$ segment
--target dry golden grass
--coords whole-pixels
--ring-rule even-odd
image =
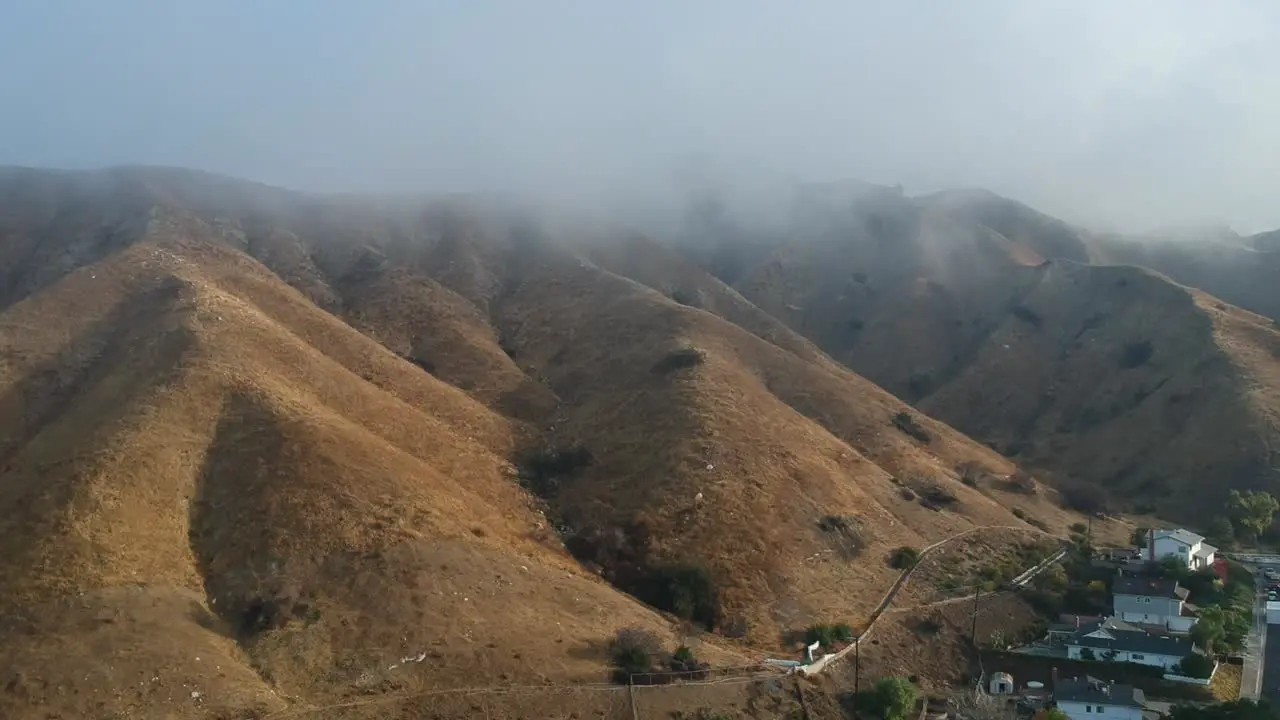
[[[1136,267],[1087,265],[1060,258],[1099,262],[1111,260],[1078,231],[1009,201],[984,193],[956,193],[913,202],[904,198],[874,209],[872,231],[845,217],[839,234],[798,225],[793,238],[735,285],[747,299],[808,337],[842,363],[1066,489],[1087,483],[1106,490],[1117,508],[1153,510],[1192,524],[1209,519],[1204,508],[1221,507],[1229,487],[1273,486],[1277,479],[1271,448],[1280,440],[1280,389],[1275,350],[1280,331],[1270,322]]]
[[[915,677],[925,691],[942,692],[967,683],[977,668],[970,638],[974,614],[973,603],[959,602],[935,606],[927,610],[913,609],[888,612],[877,624],[874,631],[860,651],[859,685],[866,690],[882,677]],[[978,607],[976,627],[979,643],[987,643],[996,632],[1007,638],[1032,627],[1037,619],[1036,612],[1015,594],[997,593],[981,597]],[[833,668],[831,682],[835,688],[851,691],[854,687],[854,666],[851,657]]]
[[[301,201],[284,192],[163,172],[127,187],[164,201],[115,246],[92,245],[39,269],[0,306],[0,585],[0,669],[16,679],[0,714],[236,717],[280,711],[378,713],[355,699],[381,698],[410,714],[427,691],[478,686],[598,682],[608,679],[608,640],[621,626],[652,629],[670,649],[684,642],[714,666],[740,666],[789,649],[791,634],[818,620],[862,623],[898,574],[885,561],[898,545],[921,546],[975,527],[1026,527],[1009,509],[1016,503],[1058,533],[1080,518],[1057,508],[1049,490],[1015,500],[994,479],[974,489],[959,482],[958,467],[972,463],[997,478],[1015,471],[1011,463],[847,370],[719,283],[654,246],[563,243],[529,230],[530,224],[463,203],[384,208],[370,201]],[[561,539],[590,531],[636,542],[642,570],[675,562],[705,566],[718,587],[723,629],[746,627],[736,640],[691,629],[608,585],[628,568],[611,560],[588,569],[566,551]],[[520,487],[516,460],[533,449],[586,447],[594,460],[542,499]],[[707,309],[679,305],[660,286],[666,267]],[[15,247],[28,247],[41,223],[2,226]],[[81,641],[110,671],[88,672],[89,658],[59,659]],[[663,371],[673,355],[694,349],[700,363]],[[894,424],[906,412],[929,438],[913,438]],[[94,228],[94,204],[67,226]],[[39,237],[52,257],[63,236]]]

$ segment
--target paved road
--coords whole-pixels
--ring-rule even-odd
[[[1264,667],[1273,668],[1273,673],[1280,672],[1280,659],[1273,661],[1266,656],[1272,648],[1280,651],[1280,639],[1273,643],[1268,642],[1268,627],[1266,623],[1266,582],[1260,569],[1255,574],[1255,597],[1251,630],[1246,638],[1241,688],[1241,698],[1246,699],[1257,700],[1263,687],[1275,689],[1280,682],[1279,678],[1264,678]]]
[[[1280,701],[1280,626],[1272,625],[1267,627],[1263,652],[1264,663],[1262,669],[1262,676],[1260,696],[1268,700],[1274,704]]]

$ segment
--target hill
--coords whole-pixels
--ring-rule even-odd
[[[1272,450],[1280,436],[1276,383],[1277,331],[1270,321],[1129,263],[1153,258],[1121,256],[1120,245],[984,191],[956,191],[911,199],[896,189],[835,185],[800,199],[789,235],[734,284],[743,296],[808,338],[839,361],[925,411],[1016,460],[1046,472],[1087,507],[1096,506],[1099,487],[1124,508],[1163,513],[1190,522],[1203,519],[1204,507],[1219,507],[1230,487],[1280,490],[1280,465]],[[1263,265],[1244,277],[1273,277]],[[1249,281],[1237,279],[1237,291],[1247,294]],[[1237,244],[1231,251],[1264,255]]]
[[[1198,288],[1232,304],[1280,322],[1280,286],[1275,281],[1280,275],[1280,246],[1266,234],[1231,242],[1215,241],[1211,239],[1192,242],[1171,242],[1161,239],[1146,239],[1105,238],[1095,241],[1098,257],[1107,263],[1137,265],[1153,269],[1184,285]]]
[[[723,283],[645,237],[584,226],[483,198],[372,198],[311,196],[175,169],[127,168],[92,173],[0,172],[0,498],[0,666],[8,675],[0,706],[5,717],[159,714],[176,717],[238,717],[343,703],[362,696],[410,697],[427,689],[605,681],[611,636],[623,626],[649,629],[670,649],[683,642],[715,666],[742,665],[787,648],[791,634],[814,621],[862,622],[897,575],[886,561],[894,547],[927,543],[976,526],[1063,529],[1079,517],[1060,509],[1051,494],[1019,495],[1000,482],[965,485],[960,475],[1008,476],[1013,464],[846,369]]]

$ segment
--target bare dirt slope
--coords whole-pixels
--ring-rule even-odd
[[[1104,489],[1131,508],[1160,511],[1187,520],[1220,503],[1230,487],[1280,489],[1274,374],[1276,329],[1271,322],[1137,267],[1105,264],[1110,258],[1099,238],[983,191],[946,193],[915,200],[887,188],[863,188],[858,193],[805,202],[785,243],[735,284],[744,297],[814,341],[836,359],[927,412],[1030,467],[1039,468],[1071,489],[1083,482]]]
[[[6,279],[0,312],[0,623],[1,715],[231,717],[330,706],[356,696],[411,696],[430,688],[606,680],[609,637],[622,626],[650,628],[671,649],[683,641],[714,666],[752,663],[814,620],[860,622],[896,577],[885,558],[897,545],[920,545],[973,526],[1020,526],[1001,483],[961,484],[962,465],[996,479],[1015,470],[1008,461],[847,370],[719,282],[668,254],[621,242],[563,240],[546,220],[479,200],[392,200],[310,197],[186,171],[132,168],[83,175],[9,171],[0,176],[0,252]],[[1025,515],[1059,532],[1079,518],[1059,509],[1048,492],[1019,500]],[[659,613],[634,595],[686,618]]]

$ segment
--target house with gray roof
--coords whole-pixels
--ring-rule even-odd
[[[1075,660],[1101,660],[1119,662],[1129,662],[1160,667],[1166,670],[1172,670],[1186,657],[1196,651],[1192,642],[1186,636],[1151,634],[1132,624],[1112,618],[1082,626],[1078,632],[1065,640],[1068,657]]]
[[[1197,620],[1191,608],[1185,603],[1190,592],[1178,583],[1176,579],[1147,576],[1132,576],[1122,572],[1114,579],[1112,588],[1113,604],[1113,616],[1125,622],[1138,624],[1174,633],[1188,633]]]
[[[1141,720],[1146,703],[1143,691],[1131,686],[1102,681],[1092,677],[1060,679],[1054,685],[1054,701],[1058,708],[1074,720]]]
[[[1157,562],[1167,557],[1175,557],[1189,569],[1194,571],[1211,567],[1214,561],[1217,548],[1204,542],[1204,537],[1184,529],[1160,530],[1151,529],[1147,533],[1147,547],[1141,549],[1142,560],[1149,562]]]

